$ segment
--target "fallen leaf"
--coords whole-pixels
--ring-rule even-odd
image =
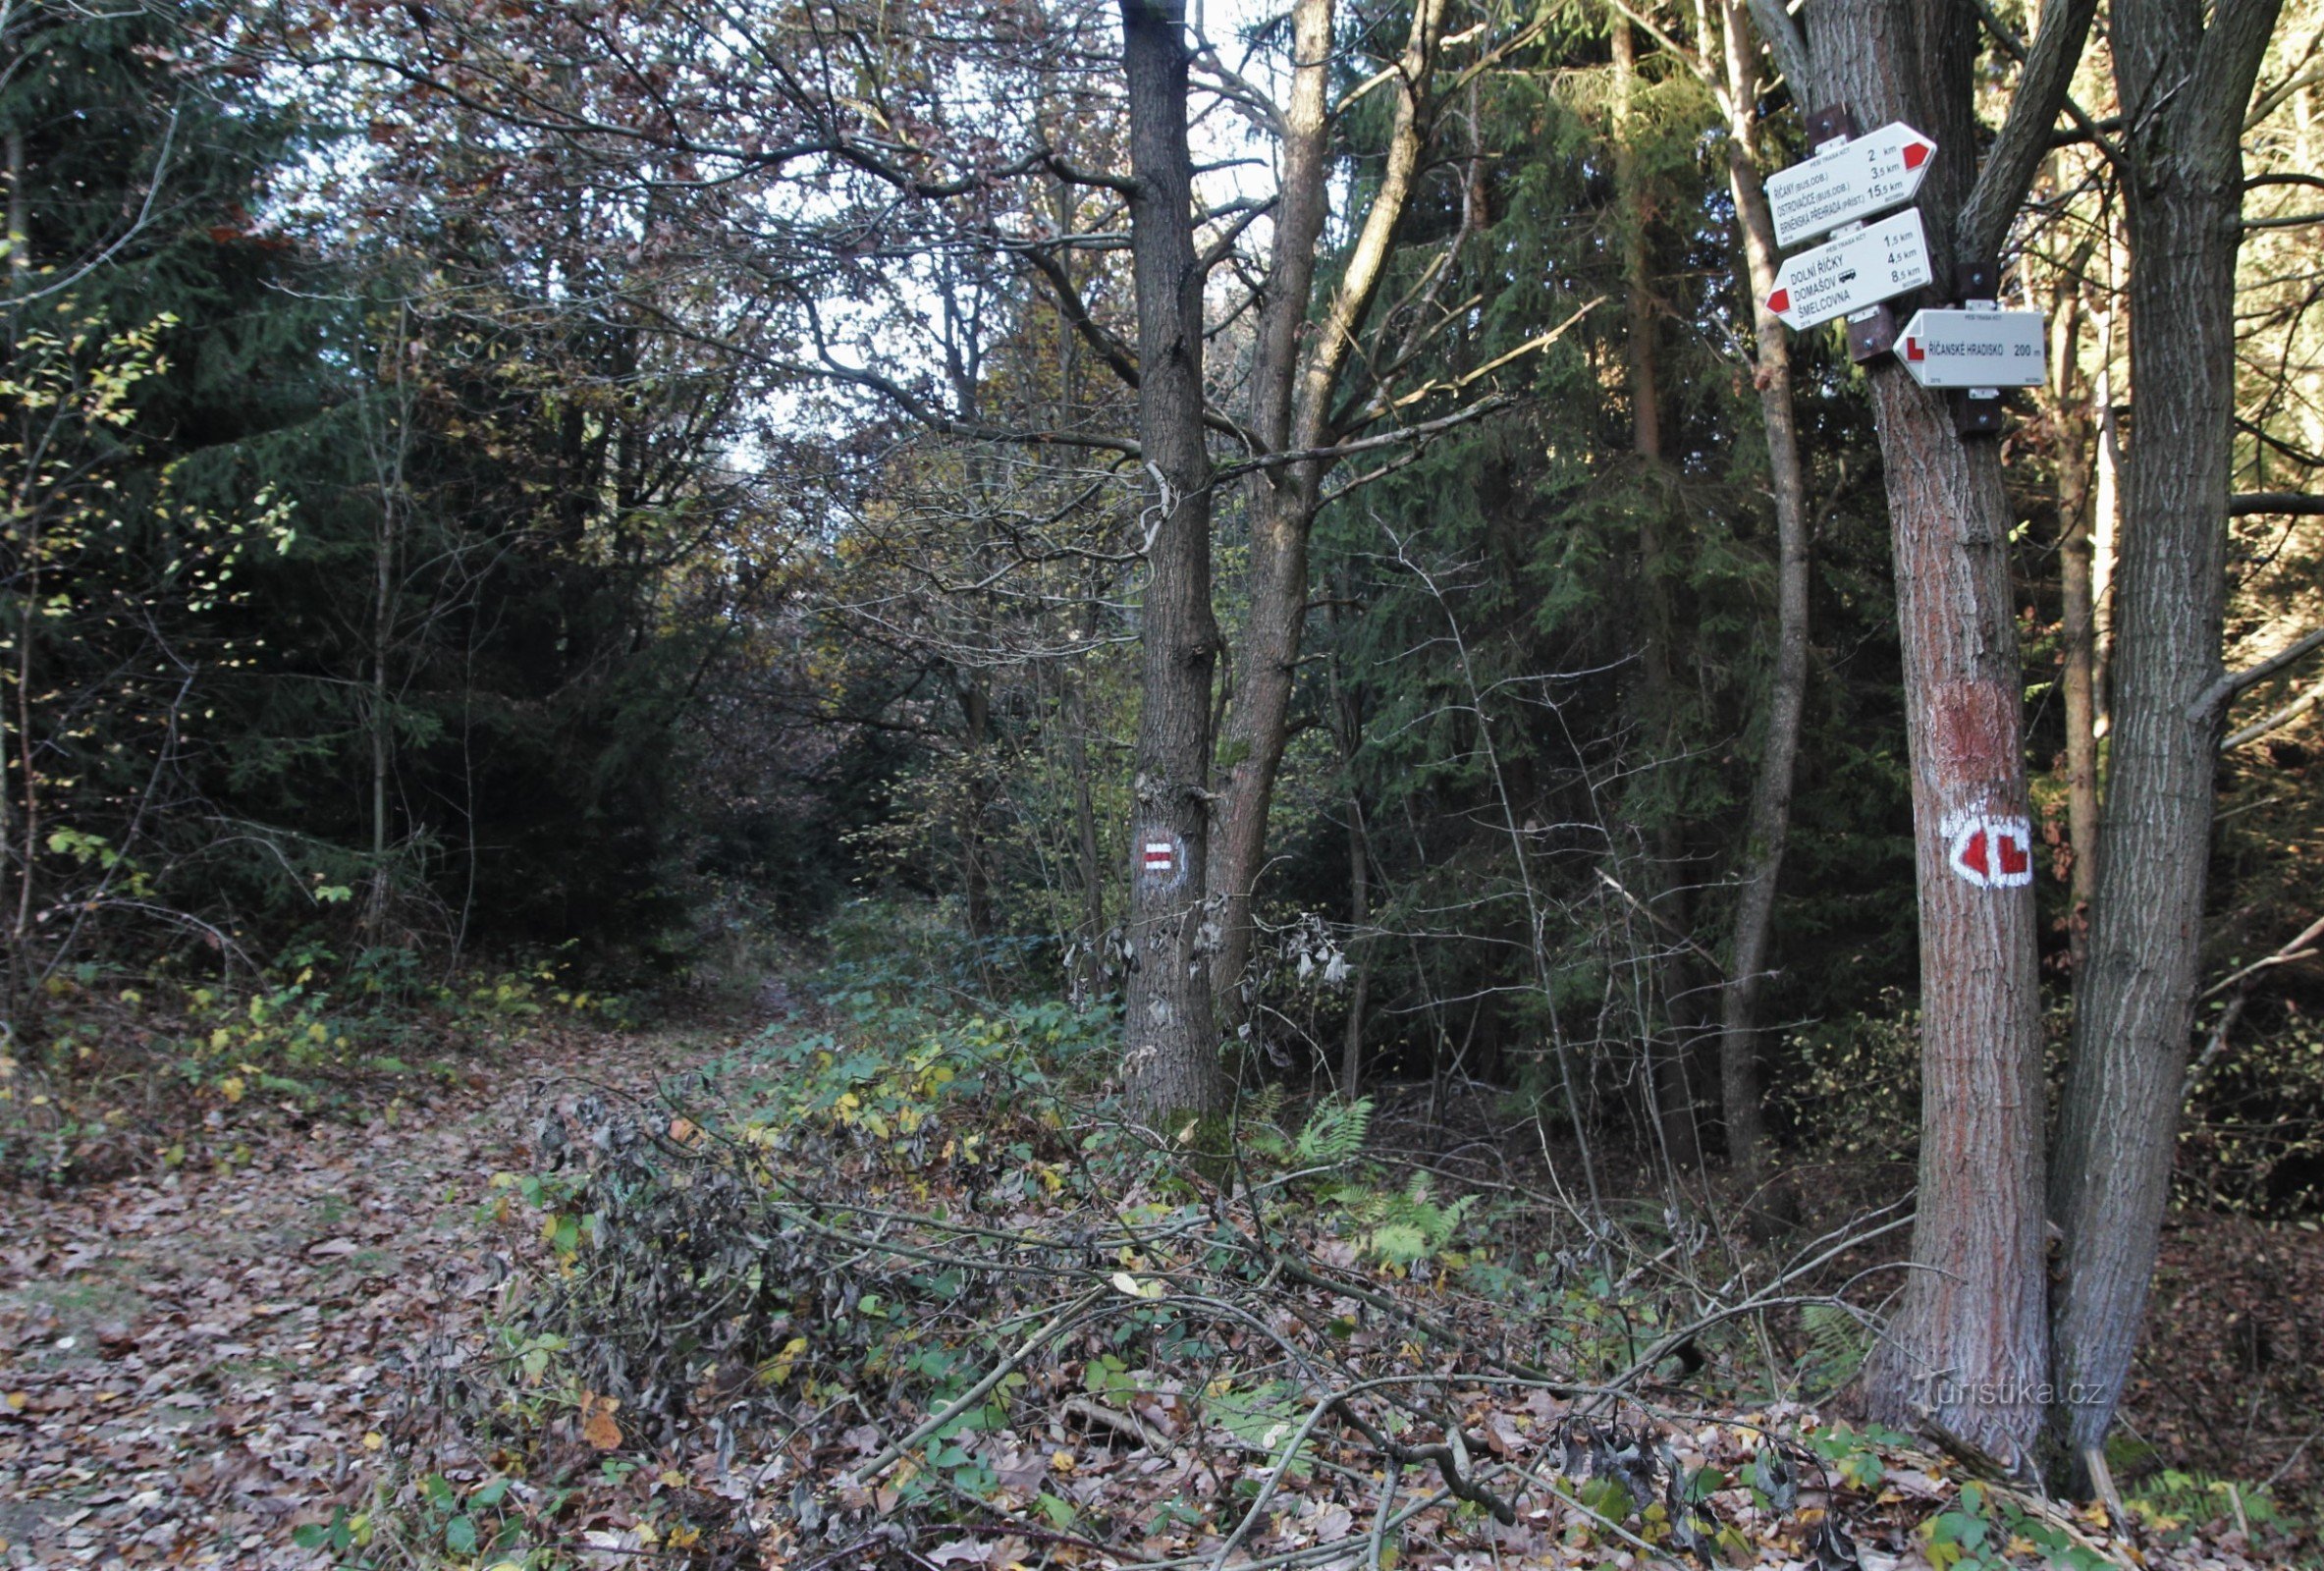
[[[598,1450],[612,1450],[622,1445],[622,1434],[612,1414],[621,1406],[620,1400],[584,1390],[581,1397],[582,1438]]]

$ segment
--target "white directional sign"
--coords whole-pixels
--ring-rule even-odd
[[[1779,245],[1788,246],[1910,201],[1925,177],[1936,142],[1898,121],[1769,177],[1765,184]]]
[[[1928,283],[1933,278],[1919,210],[1910,208],[1870,224],[1858,232],[1797,253],[1784,261],[1767,303],[1795,331],[1865,308]]]
[[[1931,308],[1917,312],[1905,327],[1896,345],[1896,355],[1916,381],[1927,388],[1998,388],[2040,385],[2046,378],[2046,323],[2042,312]]]

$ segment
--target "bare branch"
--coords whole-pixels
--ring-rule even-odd
[[[2232,733],[2222,741],[2220,749],[2222,754],[2238,749],[2281,730],[2324,702],[2324,682],[2319,682],[2291,702]]]
[[[2324,496],[2291,492],[2237,493],[2230,497],[2228,510],[2231,516],[2260,515],[2302,516],[2324,515]]]
[[[2095,10],[2095,0],[2044,0],[2036,37],[2025,53],[2019,83],[2002,127],[1955,224],[1956,244],[1965,257],[1974,259],[1996,256],[2043,156],[2048,152],[2053,125],[2069,97],[2069,90]],[[1985,0],[1976,0],[1977,8],[1997,36],[2004,34]]]
[[[1752,16],[1768,47],[1781,74],[1791,85],[1793,96],[1805,106],[1819,90],[1812,69],[1812,61],[1807,42],[1796,22],[1780,0],[1749,0]]]
[[[2317,628],[2298,639],[2278,654],[2243,670],[2224,675],[2189,706],[2186,717],[2191,722],[2200,724],[2215,718],[2229,702],[2242,692],[2294,665],[2305,656],[2324,645],[2324,628]]]

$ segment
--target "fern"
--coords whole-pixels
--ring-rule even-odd
[[[1301,1130],[1293,1149],[1294,1162],[1301,1166],[1330,1165],[1352,1159],[1363,1147],[1374,1106],[1369,1097],[1348,1104],[1329,1100],[1316,1108]]]
[[[1448,1205],[1439,1205],[1432,1197],[1428,1173],[1415,1173],[1403,1192],[1365,1189],[1357,1185],[1344,1185],[1332,1195],[1359,1228],[1359,1246],[1389,1265],[1409,1268],[1445,1250],[1479,1198],[1468,1194]]]
[[[1834,1304],[1810,1304],[1802,1310],[1802,1327],[1809,1341],[1809,1352],[1802,1362],[1803,1383],[1822,1386],[1826,1391],[1837,1390],[1855,1379],[1868,1351],[1868,1337],[1861,1322],[1845,1306]]]

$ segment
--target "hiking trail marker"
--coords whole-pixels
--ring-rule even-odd
[[[1911,201],[1925,178],[1936,142],[1901,122],[1893,122],[1862,136],[1832,141],[1808,160],[1766,178],[1765,187],[1779,246],[1791,246]]]
[[[2042,385],[2046,378],[2046,319],[2040,311],[1970,308],[1926,308],[1916,313],[1905,326],[1895,351],[1908,373],[1922,387],[1995,389]]]
[[[1175,835],[1165,830],[1151,830],[1139,835],[1138,843],[1137,875],[1151,887],[1166,890],[1175,889],[1185,878],[1186,855],[1183,841]]]
[[[1944,827],[1948,840],[1948,864],[1956,875],[1976,888],[2017,888],[2033,882],[2033,849],[2029,822],[2026,817],[1974,813],[1948,820]]]
[[[1918,209],[1910,208],[1829,242],[1795,254],[1784,261],[1766,304],[1789,326],[1797,331],[1876,306],[1886,299],[1928,284],[1933,277],[1923,225]]]

